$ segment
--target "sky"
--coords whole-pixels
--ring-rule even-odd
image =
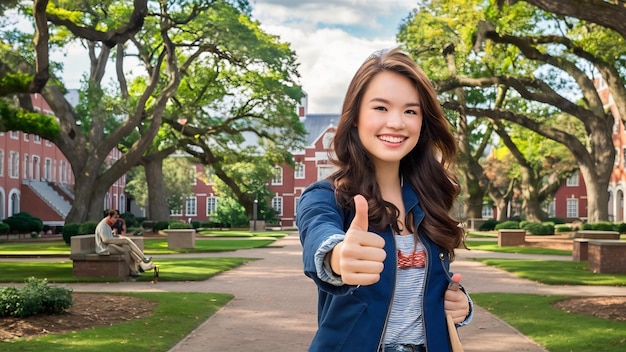
[[[301,83],[308,97],[308,113],[339,113],[348,84],[356,70],[367,57],[376,50],[397,46],[395,39],[400,24],[417,4],[414,0],[249,0],[253,7],[252,15],[266,32],[280,36],[282,41],[290,43],[298,58]]]
[[[416,0],[249,0],[253,8],[252,17],[259,22],[264,31],[279,36],[281,41],[289,43],[298,58],[300,78],[300,83],[308,96],[307,113],[339,113],[348,84],[356,70],[365,59],[376,50],[397,46],[395,39],[400,24],[417,4]],[[84,57],[84,48],[77,44],[66,46],[62,53],[51,53],[51,59],[64,62],[63,80],[69,89],[79,88],[81,78],[89,68],[89,62]]]

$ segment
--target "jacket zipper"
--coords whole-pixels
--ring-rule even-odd
[[[392,288],[392,294],[389,302],[384,325],[382,331],[377,349],[377,351],[383,351],[382,347],[384,346],[384,338],[386,330],[388,325],[388,321],[391,313],[392,306],[395,296],[395,288],[397,280],[397,276],[398,270],[397,271],[397,264],[394,268],[394,275],[395,277]],[[398,262],[397,245],[395,237],[392,232],[392,237],[394,241],[395,264]]]
[[[426,251],[425,272],[424,278],[424,282],[421,289],[421,318],[424,329],[424,346],[426,350],[428,350],[427,335],[426,331],[427,331],[426,321],[424,317],[425,309],[424,311],[425,292],[429,279],[429,264],[431,256],[431,251],[430,246],[427,246],[425,242],[422,240],[420,235],[418,234],[419,239],[424,245]]]

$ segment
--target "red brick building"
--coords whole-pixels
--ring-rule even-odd
[[[54,144],[37,136],[20,132],[10,131],[0,133],[0,220],[9,217],[18,212],[27,212],[43,221],[45,225],[57,226],[64,224],[66,215],[70,211],[73,198],[73,188],[75,180],[71,167],[67,159]],[[113,184],[103,201],[105,208],[118,208],[123,213],[126,209],[126,202],[125,189],[126,179],[123,177]],[[35,110],[45,114],[54,114],[40,94],[32,94],[31,99]],[[121,151],[113,150],[108,157],[115,159],[119,158]]]
[[[318,180],[325,178],[333,172],[334,168],[328,160],[328,151],[336,128],[339,114],[306,114],[306,97],[299,108],[298,112],[307,132],[305,149],[292,152],[295,168],[287,164],[276,166],[276,175],[272,180],[268,180],[268,187],[274,195],[270,204],[278,213],[277,217],[281,227],[295,227],[295,217],[297,213],[297,206],[301,194],[308,185]],[[176,219],[198,221],[209,221],[210,213],[216,210],[219,197],[214,192],[211,184],[207,184],[198,178],[194,185],[194,196],[188,197],[184,209],[178,212],[171,212],[172,218]],[[203,165],[195,165],[195,174],[204,174],[206,171]]]

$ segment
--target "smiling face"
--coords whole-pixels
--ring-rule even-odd
[[[398,168],[401,159],[409,153],[417,144],[420,134],[423,118],[419,95],[413,83],[406,77],[398,73],[390,71],[381,71],[371,80],[364,94],[360,104],[357,125],[359,139],[370,156],[377,169],[391,167]]]

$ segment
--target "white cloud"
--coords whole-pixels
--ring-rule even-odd
[[[395,46],[395,35],[401,20],[407,17],[415,2],[405,0],[379,1],[358,0],[322,1],[258,0],[253,3],[253,17],[261,22],[262,28],[266,31],[280,36],[281,40],[290,43],[297,55],[300,65],[301,83],[308,96],[308,110],[312,113],[339,113],[347,86],[358,66],[374,51]],[[391,21],[393,27],[388,26]]]

